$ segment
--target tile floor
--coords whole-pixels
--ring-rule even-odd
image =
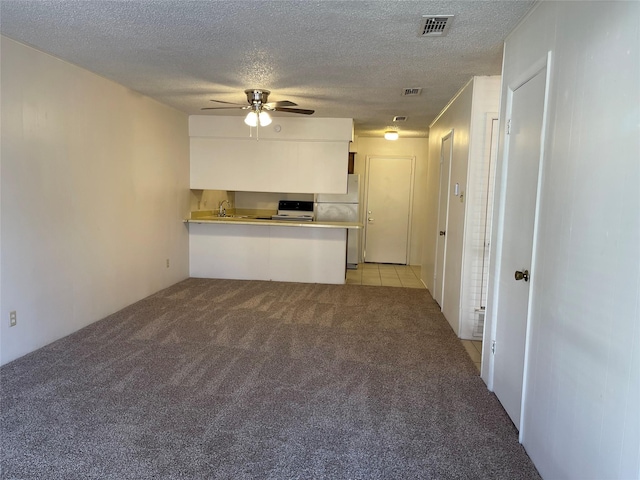
[[[411,288],[426,288],[420,279],[420,266],[365,263],[358,265],[358,269],[354,270],[347,270],[346,283],[353,284],[375,286],[406,287]],[[481,365],[482,342],[478,341],[460,340],[472,360],[480,373]]]
[[[481,370],[482,341],[460,340],[472,360],[480,373]]]
[[[420,266],[399,265],[387,264],[364,263],[359,265],[357,270],[347,270],[346,284],[354,284],[376,286],[405,287],[412,288],[426,288],[420,279]]]

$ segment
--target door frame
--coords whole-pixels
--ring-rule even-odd
[[[415,156],[391,155],[366,155],[365,168],[363,210],[363,219],[364,229],[361,241],[362,243],[361,248],[363,260],[366,264],[366,240],[368,229],[368,223],[367,219],[368,215],[369,185],[370,165],[371,159],[388,159],[411,160],[411,172],[409,198],[409,218],[407,231],[406,260],[406,264],[410,265],[411,249],[411,240],[413,217],[414,191],[415,177],[415,164],[416,160]]]
[[[531,315],[537,292],[537,281],[535,273],[538,262],[538,249],[540,202],[543,183],[543,176],[548,149],[549,102],[552,71],[552,52],[548,51],[546,55],[527,67],[506,86],[506,99],[505,118],[500,120],[498,163],[496,170],[496,188],[494,192],[494,212],[490,272],[490,277],[487,299],[487,310],[485,320],[485,328],[483,340],[485,354],[482,359],[482,376],[490,391],[494,391],[494,363],[493,346],[495,341],[498,321],[496,308],[500,294],[499,283],[496,278],[500,271],[502,260],[504,228],[504,216],[506,200],[507,173],[509,161],[509,143],[506,139],[508,122],[511,117],[513,97],[515,91],[545,69],[545,89],[540,144],[540,150],[533,232],[531,268],[532,272],[530,289],[527,307],[522,394],[520,410],[519,441],[523,442],[526,426],[525,422],[527,398],[527,380],[531,358]]]
[[[439,184],[438,197],[438,213],[436,227],[436,237],[433,286],[435,290],[439,265],[438,262],[438,249],[441,241],[444,242],[442,264],[442,276],[440,288],[440,292],[441,296],[439,304],[441,312],[443,310],[444,296],[444,290],[446,271],[447,238],[446,233],[448,229],[449,209],[449,204],[451,173],[454,145],[454,129],[452,129],[441,137],[440,146],[440,164]],[[449,138],[451,143],[449,158],[449,168],[447,173],[446,186],[447,191],[446,198],[447,205],[445,215],[445,235],[442,240],[439,234],[440,224],[440,217],[442,194],[442,187],[443,175],[442,166],[444,162],[443,151],[443,144]]]
[[[487,202],[485,206],[485,223],[483,237],[483,247],[487,256],[487,268],[486,272],[487,278],[487,289],[489,283],[488,279],[491,262],[491,256],[492,232],[494,227],[493,220],[493,216],[494,200],[496,196],[495,188],[496,182],[496,168],[498,156],[500,125],[500,118],[498,112],[489,112],[485,114],[485,139],[488,139],[489,147],[489,169],[487,181]],[[489,298],[488,292],[484,292],[485,299],[484,306],[486,314],[486,306]],[[482,294],[480,297],[480,305],[482,308]],[[486,228],[489,222],[491,222],[490,228]],[[489,203],[489,195],[491,192],[491,200]],[[494,132],[496,136],[494,144]],[[484,335],[484,326],[483,328],[483,337]],[[482,283],[485,283],[483,278]]]

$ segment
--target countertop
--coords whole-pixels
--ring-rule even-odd
[[[270,219],[271,213],[254,212],[245,214],[245,212],[237,213],[231,213],[223,217],[219,216],[211,211],[200,211],[191,213],[190,217],[184,220],[185,223],[210,224],[260,225],[267,226],[318,228],[335,228],[358,229],[364,228],[361,223],[353,222],[297,221],[287,220],[274,220]]]

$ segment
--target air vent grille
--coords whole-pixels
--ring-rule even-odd
[[[405,116],[394,116],[393,118],[393,122],[403,122],[407,121],[407,117]]]
[[[454,16],[452,15],[426,15],[422,17],[420,32],[420,36],[445,36],[448,32]]]
[[[421,94],[422,88],[405,88],[403,91],[402,96],[416,96]]]

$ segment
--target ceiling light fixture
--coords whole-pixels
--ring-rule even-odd
[[[244,121],[248,126],[253,127],[257,126],[258,118],[258,114],[254,111],[250,111],[247,115]]]
[[[397,140],[399,137],[399,135],[397,131],[387,130],[389,131],[385,131],[384,136],[385,139],[388,140]]]
[[[267,126],[272,123],[272,120],[268,113],[264,111],[261,111],[258,116],[259,118],[259,122],[260,126]]]
[[[249,112],[245,118],[244,122],[251,127],[256,127],[258,124],[262,127],[267,126],[272,123],[272,120],[268,113],[258,108],[256,108]]]

